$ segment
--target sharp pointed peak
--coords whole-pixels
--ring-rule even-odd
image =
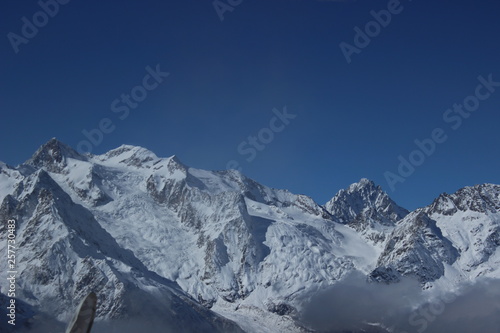
[[[38,151],[49,149],[54,149],[63,150],[72,154],[76,155],[81,156],[78,152],[68,145],[54,137],[53,137],[45,143],[41,145]]]
[[[186,171],[190,168],[182,162],[178,157],[177,155],[173,155],[165,159],[168,161],[167,163],[171,171],[175,170],[176,169],[183,170],[183,172],[188,172]]]
[[[174,154],[175,155],[170,156],[168,159],[182,165],[184,165],[184,163],[180,160],[178,156]]]
[[[38,168],[42,167],[46,167],[53,172],[56,168],[55,165],[64,166],[67,158],[71,158],[79,160],[85,160],[86,158],[80,154],[68,145],[58,140],[58,139],[54,137],[48,141],[38,148],[38,149],[33,155],[26,163],[33,166]]]
[[[364,214],[367,216],[374,216],[378,219],[385,220],[387,225],[400,219],[408,214],[407,210],[397,205],[382,188],[371,180],[363,178],[357,182],[352,184],[348,187],[339,191],[332,199],[325,204],[325,209],[331,214],[339,218],[344,223],[354,220],[359,214]]]
[[[369,185],[375,185],[374,181],[371,180],[367,178],[362,178],[357,182],[352,184],[355,185],[362,185],[364,186]]]
[[[52,137],[52,138],[43,144],[42,144],[40,148],[49,147],[65,147],[72,149],[67,145],[61,141],[56,138],[57,137]]]
[[[376,185],[372,180],[365,178],[361,178],[358,182],[352,183],[346,190],[349,192],[353,192],[360,191],[367,188],[371,189],[372,188],[374,189],[381,190],[380,186]]]

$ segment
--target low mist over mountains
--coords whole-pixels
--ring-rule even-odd
[[[431,205],[409,212],[396,204],[381,188],[369,180],[363,179],[338,193],[324,205],[317,204],[310,197],[264,186],[236,171],[206,171],[188,167],[175,157],[161,158],[144,148],[125,145],[101,155],[83,155],[53,138],[44,145],[26,162],[16,167],[0,163],[0,233],[5,240],[8,219],[16,219],[17,265],[17,297],[19,304],[18,325],[38,332],[43,322],[47,332],[62,331],[80,300],[92,290],[99,296],[95,331],[106,331],[145,328],[152,332],[281,332],[340,331],[371,332],[433,331],[452,321],[454,313],[463,311],[460,300],[481,303],[473,289],[497,291],[500,272],[500,185],[486,184],[463,188],[453,194],[441,194]],[[463,317],[462,330],[481,318],[483,332],[498,332],[494,324],[500,309],[500,303],[493,298],[487,310]],[[431,320],[417,312],[424,306],[452,293],[456,298]],[[3,278],[1,299],[2,305],[7,298]],[[6,243],[1,241],[0,251],[7,254]],[[1,264],[2,271],[8,271],[5,259]]]

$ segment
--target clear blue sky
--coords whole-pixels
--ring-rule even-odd
[[[76,148],[85,137],[81,131],[97,128],[102,119],[109,118],[113,132],[104,134],[101,144],[92,146],[92,153],[103,153],[124,143],[143,146],[162,156],[176,155],[188,166],[206,169],[225,169],[229,160],[237,161],[245,174],[266,185],[309,195],[322,204],[338,191],[363,177],[370,178],[380,185],[400,204],[410,209],[429,204],[440,192],[452,192],[463,186],[488,182],[500,184],[499,132],[500,114],[500,88],[480,103],[479,107],[454,130],[457,123],[442,120],[446,110],[475,92],[479,74],[500,82],[500,3],[496,1],[403,1],[387,26],[373,32],[370,44],[353,54],[349,65],[339,46],[342,41],[354,45],[355,26],[362,28],[374,19],[369,11],[387,9],[388,1],[247,0],[225,12],[221,21],[211,1],[132,1],[72,1],[60,6],[58,13],[46,20],[37,1],[28,0],[18,1],[8,0],[0,13],[0,84],[0,160],[12,165],[22,163],[43,143],[54,137]],[[393,192],[384,177],[386,170],[397,174],[399,154],[407,158],[416,147],[414,140],[429,138],[433,129],[440,127],[448,138],[402,183],[397,183]],[[154,67],[170,74],[158,85],[152,77],[145,80],[149,88],[146,98],[132,108],[120,100],[122,94],[130,94],[133,89],[139,99],[147,66]],[[261,152],[251,146],[248,136],[260,134],[265,141],[270,141],[268,128],[275,115],[272,108],[283,109],[296,116],[284,127],[277,121],[273,121],[274,137]],[[34,16],[40,26],[36,35],[25,26],[26,43],[16,42],[18,53],[14,51],[11,32],[23,38],[23,17],[33,24]],[[116,109],[121,107],[120,112],[112,112],[111,104],[117,99]],[[251,148],[258,153],[248,162]],[[241,148],[247,153],[240,154],[237,147],[246,140]]]

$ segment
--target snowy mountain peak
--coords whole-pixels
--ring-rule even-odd
[[[372,181],[366,178],[361,178],[359,182],[354,183],[349,186],[348,191],[354,192],[352,191],[360,190],[364,188],[369,188],[371,189],[376,187],[375,183]]]
[[[113,149],[102,155],[96,156],[94,158],[97,163],[109,166],[122,168],[133,167],[140,169],[152,169],[156,171],[161,169],[168,170],[171,176],[177,171],[181,171],[185,177],[188,167],[181,162],[176,155],[166,158],[160,158],[153,152],[143,147],[130,145],[121,145],[120,147]]]
[[[363,178],[359,182],[352,184],[346,189],[339,191],[330,201],[326,203],[325,208],[333,217],[337,221],[343,224],[347,224],[358,232],[362,233],[365,238],[371,242],[376,243],[382,242],[391,231],[397,221],[403,218],[408,214],[407,210],[399,206],[384,192],[380,186],[376,185],[373,181]]]
[[[100,161],[106,161],[112,163],[119,164],[123,164],[129,166],[134,166],[139,167],[149,162],[156,161],[159,159],[154,153],[147,149],[139,146],[127,145],[122,145],[119,147],[111,150],[104,154],[97,157]]]
[[[67,164],[69,158],[82,161],[86,160],[86,158],[67,145],[59,141],[55,138],[53,138],[40,147],[31,158],[24,163],[37,168],[45,168],[49,171],[53,172],[60,173]]]
[[[341,190],[325,205],[325,208],[342,223],[347,224],[355,220],[362,215],[366,217],[373,216],[382,217],[382,221],[393,223],[407,215],[408,211],[396,204],[380,186],[376,185],[373,181],[363,178],[358,182],[350,185],[347,189]]]
[[[168,158],[169,162],[172,165],[176,165],[178,168],[187,169],[189,168],[176,156],[178,155],[172,155],[172,156]]]
[[[439,213],[445,215],[451,215],[459,211],[494,212],[500,210],[500,186],[492,184],[482,184],[469,187],[465,187],[452,194],[443,193],[430,205],[429,212],[434,213]]]

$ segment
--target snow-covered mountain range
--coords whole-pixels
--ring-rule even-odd
[[[428,206],[410,212],[399,206],[378,186],[365,178],[339,192],[325,205],[316,204],[310,197],[264,186],[235,171],[208,171],[187,167],[175,157],[161,158],[144,148],[125,145],[101,155],[82,155],[53,138],[44,145],[26,162],[16,167],[0,163],[0,235],[6,240],[8,218],[16,220],[18,300],[22,300],[27,326],[51,319],[55,328],[61,331],[81,299],[92,290],[98,294],[97,322],[115,321],[147,318],[148,324],[179,332],[309,332],[309,328],[297,321],[303,308],[315,293],[342,280],[355,270],[374,283],[395,283],[406,277],[416,278],[423,289],[442,288],[452,290],[481,277],[500,278],[500,185],[486,184],[463,188],[454,194],[443,194]],[[0,303],[4,302],[6,282],[2,278]],[[0,252],[6,254],[6,242],[1,241]],[[2,272],[7,271],[6,262],[0,264]]]

